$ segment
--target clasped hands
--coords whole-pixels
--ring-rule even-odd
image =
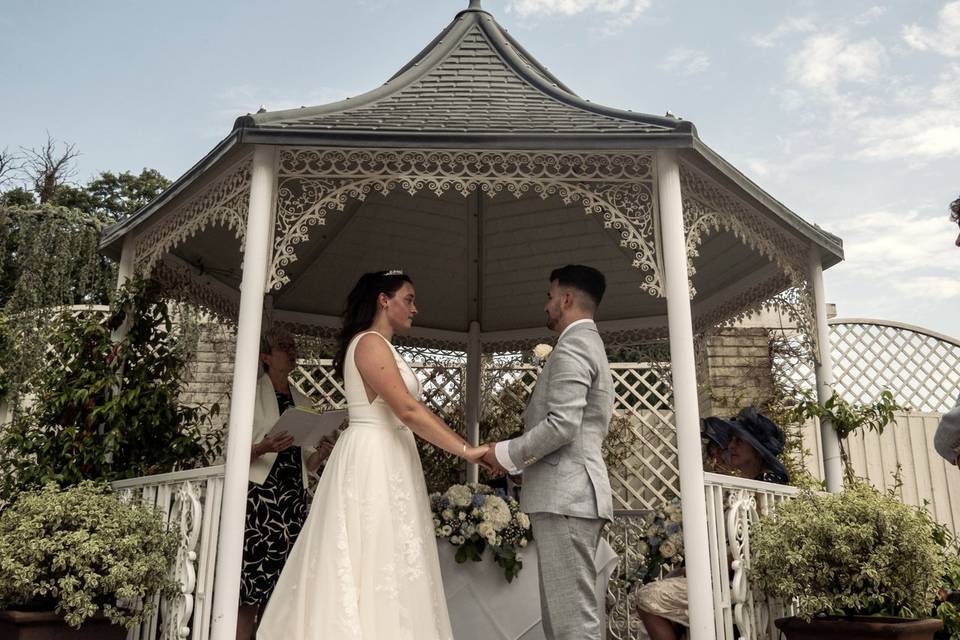
[[[495,447],[497,443],[487,443],[477,447],[468,448],[464,456],[469,461],[480,465],[490,473],[495,476],[502,476],[508,473],[506,469],[502,466],[496,456]],[[519,484],[519,477],[510,476],[513,480]]]

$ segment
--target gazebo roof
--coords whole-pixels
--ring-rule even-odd
[[[521,47],[480,5],[479,0],[472,0],[470,8],[457,14],[452,23],[422,51],[381,87],[356,97],[326,105],[240,116],[233,127],[243,131],[245,141],[258,142],[277,137],[293,139],[335,132],[343,139],[381,138],[394,134],[420,140],[438,135],[461,137],[494,136],[514,138],[548,136],[559,141],[569,136],[617,135],[632,138],[691,137],[693,124],[673,117],[659,117],[601,106],[580,98]]]
[[[419,319],[424,337],[434,330],[460,341],[473,320],[481,323],[484,341],[502,345],[521,335],[533,340],[544,333],[538,299],[550,268],[575,261],[596,266],[608,274],[609,289],[600,315],[607,333],[626,331],[624,339],[664,334],[666,319],[658,216],[657,150],[675,148],[680,174],[695,324],[700,329],[747,310],[804,279],[811,249],[817,249],[823,269],[843,260],[841,240],[798,217],[702,142],[691,122],[602,107],[579,98],[508,35],[476,1],[383,86],[360,96],[328,105],[254,114],[238,118],[231,133],[166,191],[134,215],[104,231],[100,248],[117,258],[129,239],[135,269],[162,271],[161,280],[190,292],[191,299],[228,317],[236,315],[254,146],[276,147],[275,215],[269,305],[275,319],[333,330],[350,284],[360,271],[399,265],[416,275],[419,292],[432,302]]]

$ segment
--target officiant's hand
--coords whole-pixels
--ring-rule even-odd
[[[322,460],[327,459],[332,452],[336,442],[336,436],[326,435],[320,439],[315,448]]]
[[[276,453],[284,450],[294,444],[294,438],[286,431],[268,435],[262,440],[253,446],[252,454],[254,458],[258,457],[266,453]]]
[[[314,473],[329,457],[332,452],[336,442],[337,437],[328,435],[321,438],[315,446],[315,451],[311,454],[307,460],[307,469],[310,473]]]
[[[483,459],[484,465],[492,475],[501,476],[506,473],[506,470],[502,467],[497,459],[495,451],[495,443],[491,443],[487,445],[488,449]]]

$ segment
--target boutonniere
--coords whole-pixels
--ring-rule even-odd
[[[552,353],[553,347],[548,344],[541,343],[536,345],[532,350],[533,357],[541,366],[545,363],[550,354]]]

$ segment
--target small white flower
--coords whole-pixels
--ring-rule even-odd
[[[638,553],[643,556],[647,555],[649,551],[649,545],[645,542],[641,541],[637,543],[635,548]]]
[[[466,519],[467,515],[464,511],[459,511],[457,515],[458,515],[458,520],[463,521]]]
[[[517,514],[517,520],[522,528],[526,529],[530,527],[530,521],[528,516],[525,512],[521,512]]]
[[[523,548],[527,546],[528,542],[527,537],[526,539],[525,537],[520,539],[519,544],[520,547]]]
[[[447,537],[451,535],[453,530],[449,525],[443,525],[441,528],[442,536]]]
[[[533,355],[538,359],[542,361],[546,359],[551,353],[553,349],[552,345],[540,343],[535,346],[532,351]]]
[[[442,511],[441,515],[443,519],[444,520],[448,521],[453,519],[453,511],[449,509],[446,509]]]

